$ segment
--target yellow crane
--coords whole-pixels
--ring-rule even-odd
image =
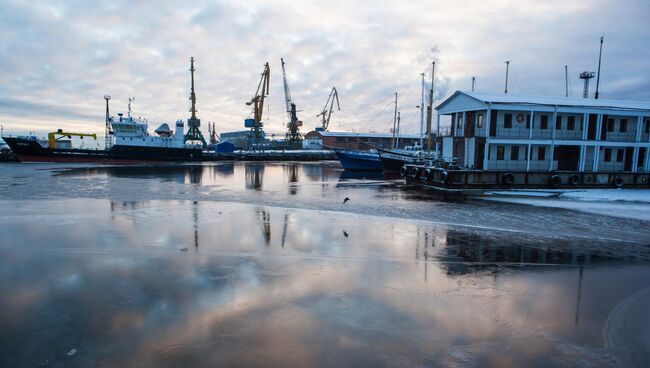
[[[48,146],[52,149],[57,148],[56,145],[57,140],[67,137],[68,138],[72,138],[72,136],[77,136],[82,138],[85,137],[91,137],[95,140],[97,139],[96,134],[80,133],[63,132],[62,129],[58,129],[57,132],[52,132],[48,133]]]
[[[317,117],[322,116],[322,130],[325,131],[328,129],[329,124],[333,110],[333,106],[335,99],[336,101],[338,110],[340,111],[340,107],[339,102],[338,95],[337,91],[335,87],[333,87],[328,98],[324,107],[321,113],[317,115]]]
[[[249,124],[250,118],[245,122],[245,126],[253,129],[253,143],[258,144],[262,143],[264,139],[261,128],[262,124],[263,111],[265,96],[269,95],[269,88],[270,68],[268,62],[265,63],[263,73],[261,74],[261,78],[256,91],[254,95],[250,101],[245,104],[249,106],[253,104],[253,118],[252,124]]]

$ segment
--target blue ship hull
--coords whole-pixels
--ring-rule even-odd
[[[335,153],[341,164],[345,170],[362,171],[383,171],[383,166],[378,154],[364,151],[355,151],[335,150]]]

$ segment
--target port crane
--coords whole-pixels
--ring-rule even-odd
[[[251,128],[252,134],[251,140],[253,145],[258,145],[263,143],[264,139],[262,128],[263,124],[262,125],[263,110],[265,97],[269,94],[269,88],[270,68],[268,62],[264,64],[264,69],[261,75],[261,78],[256,91],[254,95],[250,101],[245,104],[249,106],[253,105],[253,119],[245,119],[245,127]]]
[[[188,126],[188,130],[184,137],[185,142],[190,142],[194,145],[195,144],[201,144],[203,148],[207,148],[207,144],[200,130],[200,119],[196,115],[196,95],[194,89],[194,59],[192,56],[190,60],[191,62],[190,70],[191,74],[191,90],[190,95],[191,107],[189,111],[191,112],[191,117],[187,121]]]
[[[302,140],[302,136],[299,131],[299,127],[302,126],[302,121],[298,120],[297,115],[296,106],[291,97],[287,80],[285,68],[285,63],[282,57],[281,60],[283,78],[283,82],[285,98],[286,111],[288,115],[289,119],[287,126],[288,130],[286,136],[286,141],[288,146],[293,146],[300,143]]]
[[[317,115],[317,117],[322,116],[322,131],[327,131],[333,110],[333,105],[336,100],[337,108],[340,112],[340,106],[339,102],[338,93],[335,86],[333,87],[321,113]]]

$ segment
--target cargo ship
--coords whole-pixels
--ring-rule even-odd
[[[131,102],[135,99],[129,98],[129,107],[127,116],[121,113],[116,117],[110,116],[109,109],[110,96],[104,96],[106,103],[106,131],[104,148],[100,149],[97,143],[94,148],[83,147],[75,148],[71,145],[73,136],[86,141],[91,139],[96,142],[97,138],[96,134],[66,132],[60,129],[55,132],[49,133],[47,139],[40,139],[34,135],[26,136],[3,136],[2,138],[9,146],[20,162],[75,162],[124,163],[170,161],[197,161],[202,160],[203,150],[207,145],[199,129],[200,121],[196,116],[196,97],[194,91],[194,61],[191,57],[191,116],[187,121],[188,131],[184,134],[185,123],[181,120],[176,120],[174,132],[167,123],[162,123],[155,131],[153,135],[148,132],[148,124],[144,119],[131,117]]]

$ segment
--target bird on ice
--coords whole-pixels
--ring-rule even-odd
[[[346,197],[343,202],[343,204],[346,204],[350,199],[347,197]]]

